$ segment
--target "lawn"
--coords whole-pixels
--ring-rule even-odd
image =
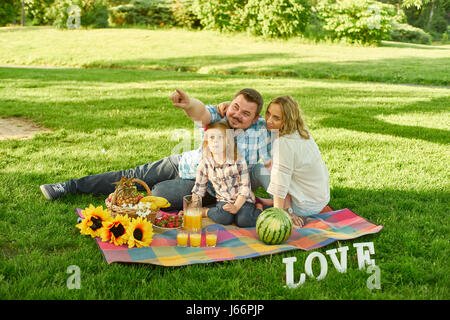
[[[257,40],[241,35],[222,35],[210,32],[166,31],[118,29],[69,31],[35,28],[16,29],[0,28],[0,64],[63,66],[80,68],[37,69],[33,68],[0,68],[0,117],[25,117],[52,130],[36,135],[33,139],[0,141],[0,299],[424,299],[450,299],[448,203],[450,199],[448,164],[450,160],[449,109],[450,88],[403,85],[397,83],[448,85],[449,46],[406,46],[392,45],[376,48],[352,47]],[[193,132],[193,125],[182,111],[172,106],[169,96],[176,87],[207,103],[215,103],[232,98],[233,94],[243,87],[253,87],[261,92],[266,102],[277,95],[288,94],[297,99],[330,173],[331,197],[330,206],[336,209],[348,208],[371,222],[385,226],[380,233],[349,241],[343,241],[315,250],[320,252],[346,245],[350,247],[347,273],[338,273],[330,264],[327,277],[320,282],[309,278],[304,285],[294,290],[284,288],[285,257],[298,257],[294,269],[297,282],[309,252],[299,250],[260,258],[169,268],[147,265],[106,264],[94,241],[78,233],[74,208],[103,204],[104,196],[72,195],[53,202],[46,201],[38,189],[40,185],[112,170],[129,168],[170,155],[182,137],[180,128]],[[374,258],[381,271],[381,289],[368,290],[366,283],[369,274],[358,268],[353,243],[372,241],[375,247]],[[81,290],[69,290],[66,285],[69,265],[79,266],[81,273]],[[302,70],[306,65],[309,73],[262,76],[264,70]],[[332,69],[337,73],[328,77],[325,71]],[[311,60],[302,64],[301,55]]]
[[[154,69],[188,71],[204,74],[229,74],[267,76],[289,76],[316,79],[332,79],[423,84],[450,86],[450,74],[447,69],[450,64],[450,45],[423,45],[386,42],[380,47],[355,47],[327,44],[316,45],[299,39],[284,40],[263,40],[242,34],[230,35],[209,31],[198,32],[174,29],[162,30],[128,29],[72,30],[58,30],[48,27],[27,27],[22,29],[18,28],[1,28],[0,33],[0,65],[4,64],[80,67]]]

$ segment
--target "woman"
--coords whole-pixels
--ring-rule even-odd
[[[273,206],[277,208],[283,208],[290,213],[295,227],[302,227],[305,223],[306,217],[320,212],[328,203],[330,198],[329,177],[328,169],[323,161],[318,147],[303,121],[297,102],[291,96],[280,96],[272,100],[267,109],[265,116],[268,130],[275,136],[278,131],[278,138],[275,139],[273,147],[272,165],[269,173],[264,165],[260,163],[254,168],[253,178],[273,196],[274,202]],[[289,200],[288,194],[291,199],[290,204],[285,202]]]

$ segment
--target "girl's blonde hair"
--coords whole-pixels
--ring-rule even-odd
[[[303,120],[300,109],[297,102],[290,96],[280,96],[273,99],[269,104],[275,103],[280,105],[281,107],[283,119],[282,124],[279,131],[280,136],[293,133],[297,130],[301,137],[305,139],[309,139],[310,137],[307,127]]]
[[[226,121],[221,120],[210,124],[205,128],[205,132],[210,129],[217,129],[221,130],[224,136],[226,157],[227,163],[231,158],[231,154],[234,162],[236,162],[239,156],[236,143],[234,139],[233,129],[230,127]],[[202,157],[208,156],[212,156],[211,152],[207,146],[208,145],[206,135],[205,135],[202,146]]]

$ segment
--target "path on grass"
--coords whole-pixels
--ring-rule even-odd
[[[71,69],[85,69],[87,68],[72,66],[67,66],[63,67],[57,66],[47,66],[25,65],[0,65],[0,68],[15,68],[22,69],[20,68],[29,69],[46,69],[50,70],[54,69],[56,70]],[[415,84],[409,83],[391,83],[376,81],[364,81],[367,82],[372,83],[372,82],[377,84],[380,83],[403,86],[423,87],[432,88],[439,88],[450,89],[450,86],[434,85]],[[115,69],[125,70],[127,69],[132,70],[136,70],[139,68],[127,67],[122,67],[118,68],[110,67],[106,68],[98,67],[98,69]],[[319,79],[311,78],[305,78],[302,80],[321,80],[324,78],[317,78]],[[347,81],[358,82],[360,81],[354,80],[344,80]],[[344,81],[337,79],[329,79],[327,80]],[[143,70],[141,67],[139,70]],[[154,70],[149,68],[148,70]],[[172,70],[167,69],[171,72]],[[182,71],[185,72],[190,72],[188,71]],[[192,72],[195,73],[197,72]],[[263,77],[265,76],[260,76]]]

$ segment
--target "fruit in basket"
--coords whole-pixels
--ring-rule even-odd
[[[271,245],[280,244],[286,241],[290,236],[292,232],[293,226],[292,220],[287,212],[281,209],[277,208],[268,208],[261,213],[258,217],[256,224],[256,232],[259,238],[265,243]]]
[[[149,202],[153,204],[158,208],[165,208],[170,207],[171,204],[168,201],[168,200],[162,197],[150,196],[146,196],[142,198],[141,198],[139,202],[141,203],[145,203]]]
[[[139,198],[140,198],[135,185],[134,184],[134,178],[126,178],[122,176],[121,180],[113,183],[117,185],[115,192],[116,196],[116,205],[121,206],[124,204],[136,204],[139,202]]]

